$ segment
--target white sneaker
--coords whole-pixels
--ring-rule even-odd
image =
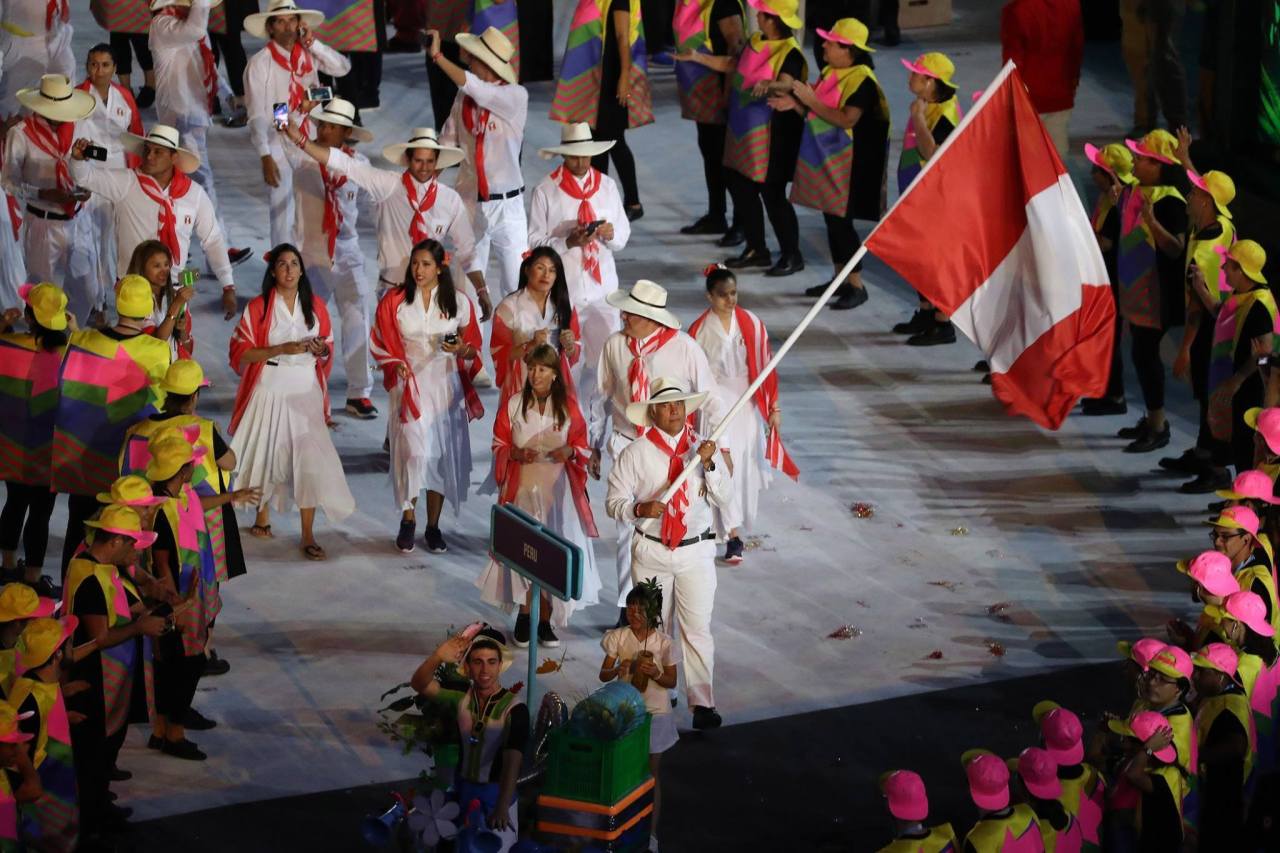
[[[651,853],[656,853],[659,849],[658,840],[655,836],[651,836],[649,840],[649,844],[648,849]]]

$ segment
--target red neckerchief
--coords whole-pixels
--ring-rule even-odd
[[[420,204],[417,196],[416,181],[407,170],[402,175],[402,183],[405,189],[407,201],[412,211],[412,216],[409,228],[409,234],[412,245],[416,245],[423,240],[428,239],[431,235],[426,222],[425,215],[434,205],[437,194],[437,181],[433,178],[428,183]]]
[[[324,213],[322,229],[326,236],[329,256],[333,260],[338,235],[344,220],[343,214],[340,206],[339,191],[347,181],[347,176],[330,173],[324,164],[320,164],[319,169],[324,189]],[[341,150],[349,156],[355,152],[350,148],[342,145]]]
[[[296,111],[306,97],[306,89],[304,85],[304,78],[315,70],[309,52],[303,48],[299,40],[295,42],[288,57],[285,57],[274,41],[269,41],[267,46],[274,62],[290,74],[287,101],[290,112]],[[300,131],[305,135],[309,128],[308,118],[304,116],[300,125]]]
[[[208,109],[212,111],[215,107],[217,102],[217,62],[208,43],[207,38],[202,35],[197,44],[202,66],[202,80],[206,95]],[[190,7],[169,6],[159,10],[158,14],[175,17],[185,21],[189,15]],[[292,80],[291,82],[290,98],[292,110]]]
[[[685,537],[687,530],[684,514],[688,504],[689,481],[686,479],[668,503],[662,517],[661,536],[664,545],[671,549],[676,549]],[[692,446],[694,437],[692,430],[687,425],[682,431],[674,449],[668,446],[667,436],[655,427],[649,428],[645,433],[645,437],[656,447],[669,457],[668,486],[681,474],[684,468],[684,457]]]
[[[569,170],[562,165],[551,174],[551,179],[557,183],[561,191],[570,197],[579,201],[577,221],[580,226],[585,226],[597,219],[590,200],[599,189],[602,177],[601,173],[595,168],[590,168],[586,176],[586,185],[582,186]],[[599,251],[598,242],[591,240],[581,247],[583,256],[583,269],[599,284],[603,283],[598,255]]]
[[[55,174],[56,188],[71,194],[75,189],[75,184],[71,177],[68,163],[68,159],[75,137],[75,122],[63,122],[55,132],[46,119],[33,113],[23,120],[23,130],[25,135],[34,146],[55,161]],[[68,216],[74,216],[80,207],[76,202],[60,205]]]
[[[628,379],[632,403],[646,400],[649,396],[650,385],[643,359],[656,352],[677,334],[677,330],[664,327],[647,338],[643,343],[633,337],[627,337],[627,346],[633,358],[628,368]],[[637,436],[642,435],[646,430],[642,427],[637,427]]]
[[[177,222],[173,202],[185,196],[192,183],[191,177],[176,169],[167,188],[162,188],[154,178],[135,171],[136,178],[143,193],[159,206],[157,228],[157,239],[167,247],[176,263],[186,255],[180,249],[176,226]]]
[[[65,23],[69,22],[69,7],[68,0],[48,0],[46,8],[46,30],[52,30],[55,20]]]
[[[479,107],[471,96],[464,96],[462,104],[462,116],[465,129],[475,137],[475,166],[477,177],[477,189],[479,200],[486,202],[489,198],[489,190],[484,165],[484,141],[491,111]]]

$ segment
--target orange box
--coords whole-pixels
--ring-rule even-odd
[[[951,0],[901,0],[899,8],[899,25],[901,29],[909,29],[940,26],[950,24],[953,19],[953,10]]]

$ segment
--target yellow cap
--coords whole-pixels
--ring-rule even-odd
[[[1266,284],[1267,280],[1262,271],[1266,261],[1266,252],[1258,243],[1252,240],[1242,240],[1233,244],[1226,253],[1226,257],[1235,261],[1247,277],[1257,283]]]
[[[46,664],[57,649],[74,633],[79,620],[74,616],[66,616],[61,619],[41,618],[31,620],[24,628],[16,644],[15,671],[19,674]]]
[[[134,318],[142,318],[149,317],[154,309],[154,301],[150,281],[139,275],[131,274],[123,277],[116,290],[116,309],[119,316]]]
[[[1236,189],[1233,179],[1224,172],[1213,170],[1200,175],[1188,170],[1188,178],[1195,187],[1207,193],[1212,198],[1219,213],[1228,218],[1232,216],[1227,206],[1236,198]]]
[[[153,483],[165,481],[175,476],[183,466],[195,460],[196,452],[191,443],[179,435],[172,433],[166,433],[158,436],[149,443],[148,448],[151,458],[145,470],[145,477]]]
[[[154,531],[143,531],[141,520],[138,514],[132,507],[117,504],[113,504],[103,509],[98,517],[84,522],[85,526],[111,533],[126,536],[133,539],[137,547],[142,548],[148,547],[155,542],[157,535]]]
[[[144,506],[153,506],[164,502],[164,497],[154,495],[150,483],[140,475],[127,475],[119,478],[113,482],[109,492],[97,494],[96,498],[100,504],[118,504],[131,507]]]
[[[52,616],[57,603],[52,599],[41,599],[31,587],[21,583],[9,583],[0,590],[0,622],[10,622],[18,620]]]
[[[1086,142],[1085,152],[1088,159],[1095,165],[1113,175],[1120,181],[1127,185],[1135,185],[1137,181],[1136,177],[1132,174],[1134,162],[1133,154],[1125,145],[1118,143],[1111,143],[1100,149]]]
[[[903,58],[902,63],[909,70],[922,75],[934,78],[950,87],[955,88],[952,78],[955,71],[954,63],[944,54],[940,52],[931,52],[920,55],[914,62]]]
[[[191,359],[179,359],[170,365],[165,375],[159,384],[159,388],[165,392],[184,396],[192,394],[208,384],[205,380],[203,370],[199,363]]]
[[[34,712],[29,712],[19,715],[16,710],[8,702],[0,701],[0,743],[20,743],[32,740],[33,734],[21,732],[18,727],[18,721],[30,718]]]
[[[1149,157],[1166,164],[1181,165],[1178,155],[1179,144],[1176,138],[1166,130],[1157,129],[1149,132],[1140,140],[1126,140],[1126,144],[1135,155]]]
[[[57,285],[47,282],[32,285],[23,285],[20,289],[20,295],[31,309],[37,323],[44,328],[53,331],[61,331],[67,328],[66,308],[68,300],[64,292]]]
[[[824,40],[855,47],[868,53],[875,53],[874,49],[868,46],[869,31],[867,26],[856,18],[850,17],[840,19],[828,30],[817,28],[816,33]]]
[[[798,0],[748,0],[749,4],[754,8],[765,13],[780,18],[784,24],[793,30],[797,30],[803,28],[803,22],[798,13],[799,7]]]

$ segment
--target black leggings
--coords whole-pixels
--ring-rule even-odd
[[[153,61],[149,46],[149,38],[148,33],[133,33],[111,32],[109,36],[109,45],[116,63],[118,75],[130,75],[133,69],[132,62],[132,55],[136,53],[139,65],[144,72],[150,72],[153,68]]]
[[[1164,333],[1162,329],[1154,329],[1130,324],[1130,332],[1132,340],[1131,357],[1139,382],[1145,406],[1148,412],[1164,408],[1165,377],[1165,369],[1160,357],[1159,346]]]
[[[64,537],[61,565],[61,576],[65,578],[66,570],[78,547],[84,541],[85,535],[84,522],[90,519],[98,511],[101,506],[93,495],[68,495],[68,518],[66,531]]]
[[[708,214],[713,217],[725,218],[727,211],[726,171],[723,162],[726,133],[726,125],[696,122],[698,147],[703,161],[704,175],[708,197]]]
[[[839,272],[861,247],[862,241],[854,226],[852,217],[840,217],[824,212],[824,219],[827,230],[828,241],[835,273]],[[860,272],[862,268],[862,260],[853,267],[853,272]]]
[[[603,98],[615,96],[613,90],[606,91],[602,90],[602,102],[598,110],[597,121],[593,135],[596,140],[616,142],[608,152],[592,158],[593,167],[607,175],[610,160],[614,165],[623,194],[624,206],[640,205],[635,160],[625,138],[629,117],[626,109],[603,103]]]
[[[765,240],[764,227],[764,215],[766,211],[783,255],[799,255],[799,232],[798,221],[793,207],[787,197],[786,181],[756,183],[735,170],[728,170],[728,186],[734,202],[736,218],[745,233],[747,249],[764,252],[768,250]]]
[[[157,714],[162,715],[170,722],[182,725],[187,713],[190,709],[198,683],[206,664],[206,656],[202,653],[194,656],[173,654],[171,648],[162,661],[158,656],[154,663],[155,704]],[[172,644],[180,650],[182,641],[177,637],[177,642]]]
[[[43,567],[48,545],[50,518],[57,495],[49,491],[47,486],[34,486],[6,481],[7,495],[3,509],[0,513],[0,550],[16,551],[21,537],[26,565],[33,568]]]

